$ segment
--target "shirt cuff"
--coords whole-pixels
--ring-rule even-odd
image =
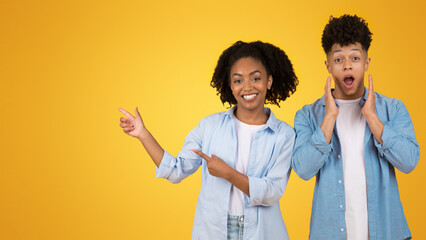
[[[318,128],[313,134],[310,141],[311,141],[311,144],[319,150],[323,154],[331,152],[333,150],[331,144],[327,144],[323,131],[322,132],[321,128]]]
[[[389,127],[387,123],[383,122],[384,124],[384,126],[381,138],[382,138],[382,142],[381,144],[372,136],[374,140],[374,143],[381,157],[383,157],[385,152],[388,151],[388,150],[393,144],[392,140],[396,138],[397,136],[397,134]]]
[[[265,193],[265,191],[260,191],[258,190],[265,189],[266,191],[266,187],[263,187],[261,186],[265,184],[265,180],[260,178],[252,177],[248,177],[249,181],[249,189],[250,197],[248,198],[249,200],[249,207],[252,207],[260,204]]]
[[[164,151],[163,157],[162,159],[159,167],[156,167],[156,177],[159,178],[163,178],[168,179],[174,168],[175,164],[175,158],[169,153],[165,150]]]

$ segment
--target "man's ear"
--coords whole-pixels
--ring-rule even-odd
[[[371,58],[367,58],[365,64],[365,71],[368,71],[370,60],[371,62]]]
[[[267,85],[267,89],[270,90],[272,86],[273,80],[272,75],[269,75],[268,78]]]
[[[328,72],[331,74],[331,71],[330,66],[328,61],[327,60],[324,62]]]

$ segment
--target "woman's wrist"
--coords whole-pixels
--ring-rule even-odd
[[[137,137],[141,142],[145,139],[151,135],[149,131],[145,128],[143,128],[140,132]]]

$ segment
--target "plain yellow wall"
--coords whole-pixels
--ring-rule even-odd
[[[226,0],[194,1],[11,1],[1,0],[0,5],[0,140],[0,239],[189,239],[200,185],[200,171],[177,185],[156,178],[154,165],[138,141],[125,135],[119,127],[119,106],[131,111],[138,105],[147,125],[163,147],[174,155],[179,151],[186,135],[204,116],[226,110],[209,84],[215,64],[221,52],[237,40],[270,42],[284,49],[292,61],[300,83],[295,94],[281,104],[281,108],[271,106],[276,116],[292,125],[296,110],[322,96],[327,73],[324,63],[325,57],[320,42],[322,30],[330,15],[357,14],[365,18],[374,34],[369,54],[372,60],[369,71],[373,76],[376,91],[403,101],[410,112],[421,148],[425,149],[426,49],[426,8],[423,0],[391,1],[349,0],[303,1],[232,1]],[[282,211],[291,239],[308,239],[314,179],[305,182],[292,173],[288,187],[281,201]],[[422,156],[417,167],[411,174],[397,173],[401,198],[414,239],[426,239],[425,216],[425,160]]]

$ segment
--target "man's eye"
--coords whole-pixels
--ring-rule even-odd
[[[338,58],[334,60],[336,63],[340,63],[342,61],[340,60],[342,59]]]
[[[357,61],[361,59],[358,57],[354,57],[353,60],[356,61]]]

